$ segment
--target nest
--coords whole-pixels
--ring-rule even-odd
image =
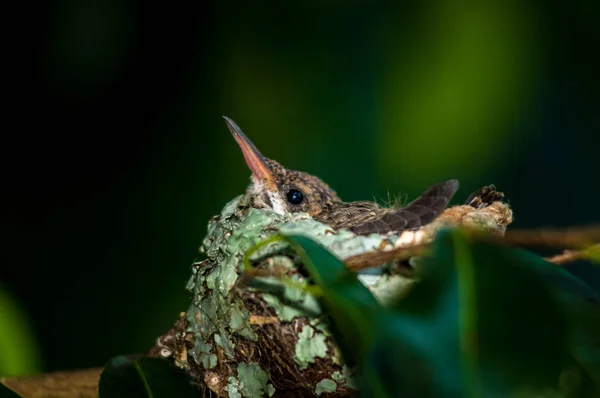
[[[221,213],[209,222],[208,232],[200,249],[206,256],[205,260],[194,263],[187,287],[191,295],[190,305],[168,332],[159,337],[149,355],[166,358],[185,371],[200,388],[218,397],[309,397],[313,396],[332,397],[354,396],[355,390],[352,367],[345,364],[329,330],[327,320],[315,298],[282,279],[305,283],[307,278],[298,259],[282,241],[271,244],[254,253],[252,279],[243,271],[242,260],[246,252],[261,241],[279,232],[306,235],[317,241],[341,259],[360,256],[367,253],[392,251],[399,247],[425,243],[433,238],[436,230],[448,224],[462,224],[501,234],[513,215],[506,204],[497,201],[486,207],[458,206],[449,209],[435,222],[417,232],[408,231],[400,235],[380,235],[358,236],[346,230],[335,231],[304,213],[281,216],[267,210],[254,209],[248,205],[246,196],[240,196],[227,204]],[[382,264],[378,271],[358,276],[383,303],[403,293],[414,281],[411,272],[389,272],[389,264]],[[249,282],[261,280],[260,287]]]

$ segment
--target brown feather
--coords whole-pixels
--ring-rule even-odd
[[[458,188],[458,180],[450,180],[431,187],[415,200],[403,208],[398,209],[382,208],[372,202],[361,202],[335,203],[313,217],[318,221],[325,223],[335,229],[349,228],[353,232],[359,235],[366,235],[372,233],[386,234],[400,232],[404,230],[418,228],[435,220],[446,208],[450,200]]]

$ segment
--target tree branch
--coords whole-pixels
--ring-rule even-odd
[[[98,383],[102,368],[92,368],[88,369],[62,372],[56,372],[30,376],[26,376],[7,378],[0,378],[0,382],[15,392],[23,397],[32,398],[96,398],[98,395]]]

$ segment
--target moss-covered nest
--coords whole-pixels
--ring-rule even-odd
[[[270,211],[251,208],[243,194],[227,204],[219,215],[210,220],[207,234],[200,249],[206,259],[194,263],[187,288],[191,294],[190,305],[169,331],[159,338],[149,354],[166,358],[189,373],[193,381],[208,392],[220,397],[274,397],[353,396],[352,369],[344,363],[328,329],[326,320],[316,299],[289,281],[305,282],[306,277],[298,257],[281,241],[263,247],[251,255],[252,273],[244,272],[243,256],[258,243],[279,232],[306,235],[317,241],[341,259],[369,252],[388,251],[401,246],[408,246],[429,241],[439,228],[450,223],[473,227],[502,234],[512,219],[512,213],[506,203],[496,202],[482,209],[466,206],[451,207],[433,223],[418,231],[389,236],[380,235],[358,236],[346,230],[336,231],[303,213],[281,216]],[[384,304],[390,299],[402,294],[414,282],[410,272],[389,272],[389,263],[377,268],[365,270],[359,277]]]

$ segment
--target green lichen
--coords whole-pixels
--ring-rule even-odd
[[[335,380],[335,381],[343,384],[345,381],[345,379],[341,372],[337,371],[336,370],[333,374],[332,372],[332,379]]]
[[[407,290],[415,281],[399,275],[386,275],[381,276],[370,285],[370,289],[373,294],[383,305],[387,305],[396,302]]]
[[[211,352],[213,347],[211,344],[205,344],[202,339],[198,339],[196,344],[192,350],[194,354],[199,360],[199,361],[205,369],[213,368],[216,364],[217,360],[216,356]]]
[[[201,357],[202,363],[205,369],[209,369],[214,368],[217,364],[217,358],[215,354],[210,354],[203,357]]]
[[[304,313],[299,309],[283,304],[277,296],[269,294],[264,294],[263,297],[267,304],[275,310],[277,316],[281,321],[288,322],[295,318],[295,317],[304,315]]]
[[[222,348],[225,353],[230,359],[234,359],[234,352],[233,350],[234,348],[232,344],[228,333],[224,330],[223,330],[219,333],[214,334],[214,340],[216,344]]]
[[[260,368],[259,364],[253,363],[240,363],[237,368],[239,387],[244,397],[253,398],[263,397],[265,393],[269,396],[274,395],[275,389],[272,385],[268,383],[269,378],[266,372]]]
[[[315,389],[315,393],[320,396],[323,393],[329,393],[333,392],[337,390],[337,384],[332,380],[327,378],[323,378],[319,383],[318,382]]]
[[[353,377],[353,372],[350,367],[344,364],[342,367],[342,372],[336,371],[332,375],[333,380],[349,389],[357,389]]]
[[[228,384],[225,388],[224,390],[228,392],[228,397],[231,398],[242,398],[240,391],[239,381],[236,377],[230,376],[228,379]]]
[[[335,231],[326,225],[315,221],[312,218],[296,214],[291,217],[293,219],[277,226],[280,232],[288,234],[300,234],[311,238],[317,241],[335,255],[340,258],[344,258],[370,251],[376,250],[381,247],[383,241],[390,249],[397,236],[386,236],[375,234],[364,236],[358,236],[348,230]]]
[[[295,358],[301,370],[307,368],[310,363],[314,363],[315,357],[325,358],[328,348],[325,342],[326,338],[324,334],[320,333],[316,333],[314,329],[309,325],[305,325],[299,335],[295,348]]]
[[[322,318],[314,318],[310,320],[310,322],[311,326],[315,327],[317,330],[323,333],[327,336],[329,336],[329,328],[327,322],[324,322]]]
[[[194,268],[192,268],[192,274],[186,285],[186,289],[191,292],[194,292],[194,290],[196,287],[196,280],[197,270]]]
[[[242,252],[259,241],[262,229],[271,222],[267,212],[250,211],[253,217],[247,216],[240,209],[244,199],[242,195],[226,205],[220,216],[209,222],[208,233],[200,250],[206,254],[208,265],[204,268],[194,269],[192,276],[187,285],[193,294],[192,302],[187,312],[189,331],[194,332],[197,337],[196,346],[189,352],[196,362],[206,368],[214,366],[213,358],[204,347],[211,347],[213,334],[215,343],[223,348],[228,357],[232,358],[235,345],[230,336],[235,333],[245,338],[256,341],[257,337],[249,323],[249,314],[240,298],[231,296],[231,290],[239,275]]]
[[[232,332],[235,332],[242,336],[254,341],[256,341],[257,337],[256,333],[250,328],[249,322],[250,314],[246,308],[241,307],[240,303],[236,302],[234,305],[239,306],[232,313],[231,319],[229,325]]]
[[[309,324],[313,327],[319,332],[322,333],[325,338],[331,337],[331,333],[329,327],[328,322],[324,321],[323,318],[309,318]],[[343,361],[342,358],[342,354],[338,346],[334,345],[329,345],[328,358],[335,364],[341,365]]]
[[[274,309],[278,317],[282,321],[290,321],[298,316],[303,316],[308,313],[317,315],[321,313],[320,307],[315,297],[299,289],[295,286],[291,286],[282,281],[275,278],[264,278],[274,285],[279,286],[283,293],[281,297],[271,294],[263,293],[263,298],[268,305]],[[293,275],[290,279],[294,282],[300,282],[301,277],[297,275]]]

